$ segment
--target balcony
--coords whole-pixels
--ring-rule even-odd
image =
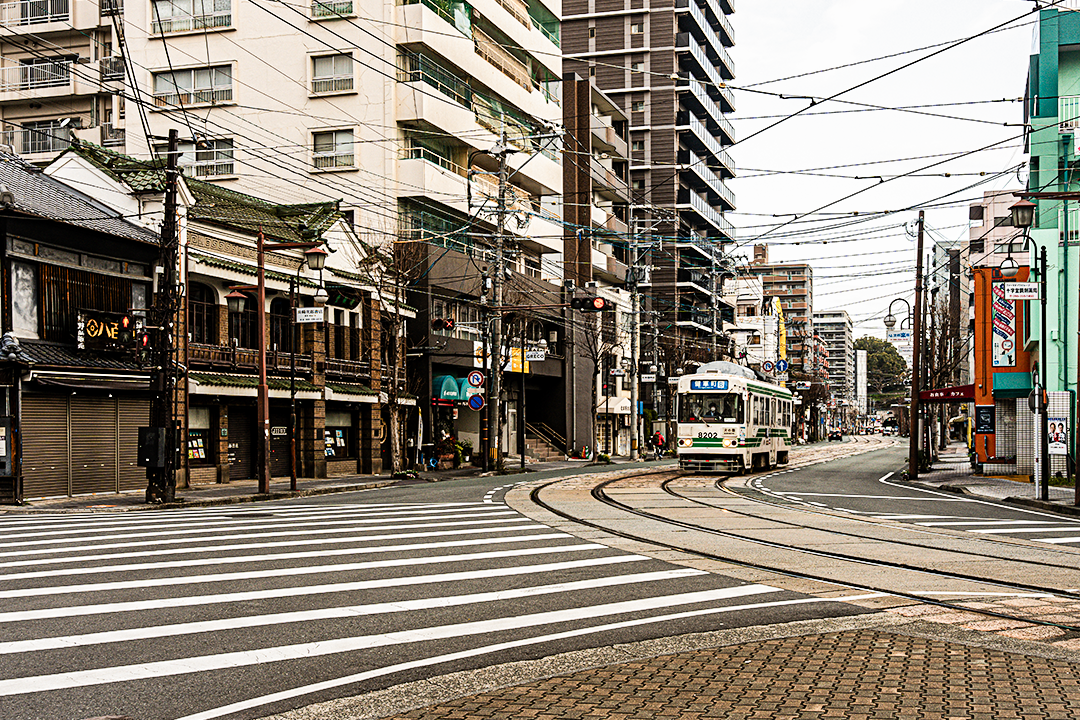
[[[17,27],[56,22],[70,22],[71,16],[69,0],[21,0],[17,2],[0,3],[0,25],[7,27]]]
[[[46,88],[70,88],[73,78],[72,69],[73,63],[68,60],[59,60],[52,62],[19,65],[0,68],[0,91],[11,91],[38,90]]]
[[[124,146],[126,142],[126,133],[125,128],[118,128],[110,123],[105,123],[100,126],[100,130],[101,134],[100,143],[103,147],[111,147]]]
[[[99,6],[101,16],[106,17],[119,16],[123,14],[124,8],[123,0],[100,0]]]
[[[723,204],[725,210],[731,210],[735,208],[734,194],[707,164],[703,158],[699,157],[691,151],[683,149],[678,151],[677,160],[684,177],[693,186],[700,190],[704,189],[710,194],[710,202],[719,202]]]
[[[627,157],[628,147],[626,139],[619,136],[612,125],[610,117],[602,117],[595,115],[590,115],[590,126],[594,150],[603,150],[621,158]]]
[[[695,326],[704,331],[712,332],[714,318],[713,313],[706,311],[696,310],[694,311],[679,311],[677,314],[676,324],[682,326]]]
[[[711,127],[715,125],[728,138],[734,143],[734,131],[731,125],[724,116],[725,111],[709,94],[704,86],[697,80],[684,73],[679,73],[680,77],[676,87],[681,93],[680,100],[690,107],[699,109],[707,116],[706,124]]]
[[[31,156],[37,154],[53,154],[63,151],[69,147],[72,135],[71,128],[61,128],[56,126],[33,129],[23,128],[8,130],[0,132],[0,144],[11,146],[17,154],[24,156]]]
[[[327,358],[326,363],[326,374],[328,378],[347,380],[354,380],[370,381],[371,377],[371,365],[369,361],[355,360],[350,360],[334,358]]]
[[[258,367],[259,350],[226,346],[188,343],[188,361],[191,368],[238,372],[253,371]],[[267,372],[279,376],[289,376],[294,354],[267,349],[266,354]],[[294,358],[297,377],[309,377],[312,371],[312,358],[310,354],[297,353]]]
[[[683,211],[693,211],[704,223],[691,223],[698,227],[705,224],[718,235],[728,240],[733,240],[735,236],[733,227],[717,210],[710,205],[699,195],[688,188],[680,188],[677,197],[676,209]]]
[[[678,269],[676,282],[680,285],[688,285],[693,286],[707,294],[711,294],[715,293],[717,289],[717,285],[712,275],[709,271],[704,269],[683,267]]]
[[[99,62],[100,77],[102,82],[119,81],[123,81],[125,73],[125,66],[123,57],[112,56],[102,58]]]

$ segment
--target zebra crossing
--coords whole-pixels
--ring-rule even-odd
[[[581,539],[533,521],[488,498],[476,503],[279,504],[150,512],[0,516],[0,717],[9,720],[127,715],[142,720],[199,720],[259,717],[343,695],[358,694],[419,677],[634,639],[729,627],[773,608],[787,619],[853,612],[844,606],[667,563]]]

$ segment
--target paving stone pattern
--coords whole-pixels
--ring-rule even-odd
[[[394,717],[404,720],[498,720],[502,719],[561,720],[569,719],[640,720],[707,718],[789,720],[833,718],[848,720],[904,719],[935,720],[1067,719],[1080,718],[1080,691],[1074,665],[1029,656],[873,630],[808,635],[677,654],[598,668],[471,696]]]

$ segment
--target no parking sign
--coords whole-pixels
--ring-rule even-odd
[[[468,406],[473,410],[478,411],[482,409],[485,405],[485,401],[482,395],[477,394],[471,396],[468,400]]]

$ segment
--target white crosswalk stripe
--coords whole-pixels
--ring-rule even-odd
[[[100,707],[99,715],[124,714],[147,719],[219,717],[289,699],[302,705],[305,695],[440,662],[468,659],[478,667],[496,653],[563,641],[586,647],[604,637],[621,642],[623,630],[656,627],[682,633],[714,618],[789,604],[809,606],[820,602],[760,584],[749,584],[583,540],[524,518],[496,501],[475,503],[304,504],[105,515],[85,514],[0,518],[0,656],[0,694],[5,720],[56,717],[64,707]],[[169,682],[169,693],[146,692],[150,682]]]

